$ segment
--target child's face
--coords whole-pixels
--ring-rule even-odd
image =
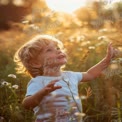
[[[40,59],[41,64],[43,67],[46,66],[50,67],[53,68],[51,67],[61,66],[67,63],[67,60],[66,55],[62,49],[61,50],[59,46],[58,46],[53,42],[50,43],[50,44],[45,47],[44,48],[42,52],[39,57]]]

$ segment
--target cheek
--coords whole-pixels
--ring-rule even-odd
[[[55,57],[56,56],[51,56],[49,57],[44,59],[44,65],[50,65],[56,63],[57,61]]]

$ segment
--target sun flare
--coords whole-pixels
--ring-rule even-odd
[[[83,6],[85,6],[88,0],[45,0],[48,7],[53,10],[56,11],[62,12],[71,13],[77,9]]]

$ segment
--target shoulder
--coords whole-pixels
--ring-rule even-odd
[[[75,80],[79,82],[82,80],[83,76],[82,72],[76,72],[70,71],[67,71],[63,72],[64,77],[65,76],[69,76],[68,77]]]
[[[78,72],[70,71],[63,71],[62,74],[73,75],[82,75],[82,72]]]
[[[33,78],[29,81],[28,86],[31,85],[36,84],[34,85],[38,84],[37,85],[41,83],[44,79],[42,76],[38,76],[34,78]]]

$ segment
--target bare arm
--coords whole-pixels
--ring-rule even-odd
[[[110,63],[111,59],[114,57],[117,52],[117,50],[113,48],[111,42],[108,46],[107,51],[107,56],[106,54],[105,58],[102,59],[99,63],[92,67],[86,72],[83,73],[83,80],[81,81],[85,81],[92,80],[99,76],[105,68],[107,68]]]
[[[23,100],[22,105],[27,109],[32,109],[38,105],[39,105],[39,104],[45,96],[52,92],[52,91],[56,91],[54,90],[62,88],[61,86],[54,86],[57,81],[58,83],[58,80],[53,80],[55,81],[51,81],[47,86],[40,90],[36,93],[34,95],[25,97]]]

